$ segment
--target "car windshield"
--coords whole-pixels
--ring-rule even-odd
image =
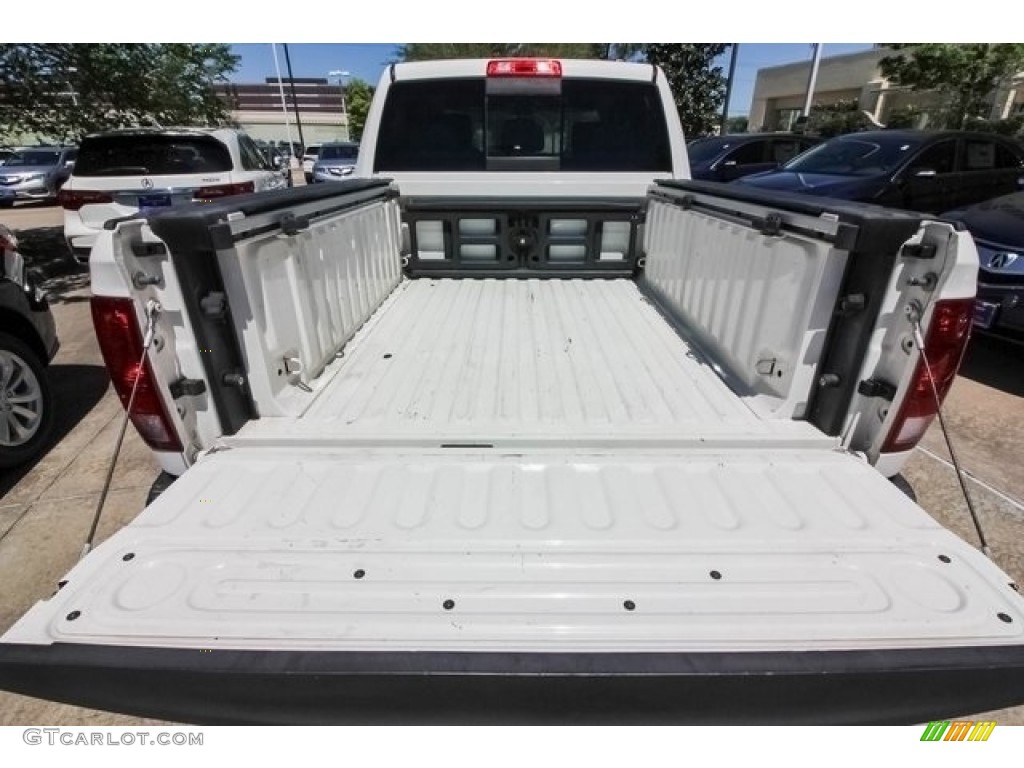
[[[56,165],[60,157],[60,153],[56,151],[44,151],[35,150],[31,151],[17,151],[4,162],[5,167],[20,166],[24,167],[33,166],[49,166]]]
[[[388,90],[374,162],[376,171],[599,171],[670,172],[672,167],[665,116],[657,86],[650,82],[575,79],[541,80],[532,78],[470,78],[397,82]]]
[[[319,155],[319,160],[348,159],[355,160],[358,155],[358,146],[352,145],[327,145],[322,148]]]
[[[687,151],[690,162],[694,164],[708,162],[712,160],[735,143],[735,140],[723,138],[709,138],[696,140],[687,146]]]
[[[920,144],[920,139],[909,139],[904,135],[888,137],[873,136],[869,138],[848,136],[832,139],[809,150],[785,165],[783,170],[801,173],[816,173],[849,176],[867,176],[894,171]]]
[[[227,147],[213,136],[181,136],[154,134],[138,135],[126,134],[88,137],[83,141],[74,171],[74,176],[91,177],[130,175],[172,175],[229,172],[232,168],[232,160]]]

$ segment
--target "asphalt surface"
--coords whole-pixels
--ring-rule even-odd
[[[62,347],[49,372],[59,408],[58,423],[53,445],[35,464],[0,475],[0,631],[4,632],[37,601],[49,597],[57,581],[76,563],[93,515],[123,411],[110,386],[94,336],[89,312],[87,275],[67,255],[60,233],[61,213],[57,207],[33,204],[0,211],[0,222],[21,231],[23,250],[46,272]],[[1024,448],[1024,348],[978,336],[972,340],[965,362],[946,404],[946,414],[960,459],[970,476],[967,483],[996,562],[1024,588],[1024,463],[1019,459]],[[978,541],[938,426],[934,425],[908,464],[899,483],[936,519],[972,544]],[[130,428],[116,470],[96,542],[101,541],[137,516],[158,470],[148,450]],[[152,725],[155,721],[86,709],[0,692],[0,725]],[[1024,725],[1024,706],[976,716],[1003,724]]]

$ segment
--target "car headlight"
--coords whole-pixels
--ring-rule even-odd
[[[31,174],[23,176],[22,179],[23,182],[38,181],[44,180],[47,174],[41,173]]]

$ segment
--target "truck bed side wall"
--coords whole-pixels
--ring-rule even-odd
[[[289,237],[276,232],[238,242],[235,248],[218,253],[227,294],[246,358],[246,369],[260,416],[293,414],[308,401],[307,388],[335,358],[344,345],[401,281],[399,213],[396,199],[381,199],[310,222],[309,227]]]

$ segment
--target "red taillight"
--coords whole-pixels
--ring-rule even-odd
[[[207,186],[201,188],[195,191],[192,198],[196,201],[208,201],[225,197],[241,194],[251,193],[255,191],[255,186],[253,182],[241,182],[243,183],[226,184]]]
[[[124,407],[128,405],[133,386],[138,376],[138,387],[132,409],[131,420],[146,443],[155,450],[182,452],[182,445],[157,388],[152,370],[148,360],[139,368],[143,347],[143,339],[132,299],[94,296],[91,301],[93,321],[102,355],[115,389]]]
[[[938,301],[933,310],[931,323],[926,335],[924,352],[929,364],[940,402],[944,400],[953,383],[969,339],[974,307],[974,298]],[[914,447],[925,433],[936,415],[937,407],[928,372],[923,360],[919,360],[912,380],[882,449],[882,453],[906,451]]]
[[[562,77],[562,66],[560,61],[556,60],[532,59],[501,59],[488,61],[486,72],[488,77]]]
[[[109,203],[113,202],[113,197],[109,194],[104,192],[89,190],[75,190],[61,189],[58,193],[58,201],[62,208],[68,210],[77,211],[84,205],[92,204]]]

